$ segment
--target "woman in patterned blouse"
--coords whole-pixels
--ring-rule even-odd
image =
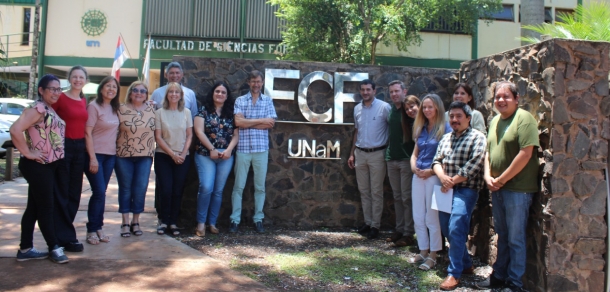
[[[201,237],[205,236],[206,222],[211,233],[216,234],[220,231],[215,227],[222,200],[222,194],[228,176],[233,166],[233,153],[238,140],[238,132],[235,128],[233,111],[234,107],[234,101],[225,82],[217,82],[206,97],[199,112],[195,117],[194,122],[195,133],[198,139],[195,160],[199,177],[199,185],[197,215],[198,224],[195,231],[196,235]]]
[[[116,159],[115,170],[119,187],[119,211],[122,215],[121,237],[129,237],[132,233],[136,236],[142,235],[139,222],[140,213],[144,212],[145,198],[147,192],[152,162],[155,149],[155,114],[152,104],[148,103],[148,87],[141,81],[135,81],[128,87],[126,102],[119,107],[119,132],[116,143]],[[134,214],[130,223],[130,213]]]

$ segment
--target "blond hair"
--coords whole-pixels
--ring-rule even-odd
[[[430,133],[434,135],[437,141],[439,141],[445,133],[445,117],[444,112],[445,112],[443,103],[441,99],[438,95],[434,94],[427,94],[422,100],[421,105],[419,108],[417,116],[414,122],[413,131],[413,140],[417,140],[417,139],[421,134],[424,127],[428,124],[432,124],[433,128]],[[436,112],[435,121],[428,121],[423,112],[423,102],[428,99],[431,100],[435,108]]]

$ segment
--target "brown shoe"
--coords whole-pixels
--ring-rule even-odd
[[[398,232],[394,232],[390,237],[386,238],[386,242],[395,242],[399,240],[403,235],[402,233]]]
[[[447,276],[443,282],[441,283],[439,288],[442,290],[447,291],[453,290],[459,285],[460,281],[460,280],[452,276]]]
[[[471,266],[471,267],[464,269],[463,268],[462,274],[469,275],[471,275],[475,274],[475,270],[474,266]]]
[[[411,236],[404,236],[395,242],[395,246],[397,247],[401,247],[410,246],[415,244],[415,241],[413,237]]]
[[[209,225],[209,229],[210,233],[214,234],[218,234],[219,232],[219,230],[213,225]]]
[[[205,237],[205,229],[202,230],[195,228],[195,235],[199,237]]]

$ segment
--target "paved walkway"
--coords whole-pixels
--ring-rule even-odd
[[[17,262],[15,258],[20,238],[20,221],[27,202],[27,182],[22,178],[0,184],[0,291],[158,291],[268,291],[265,286],[237,272],[233,271],[227,266],[168,236],[160,236],[156,234],[156,214],[154,210],[154,173],[152,173],[150,186],[147,195],[145,211],[140,218],[140,223],[145,235],[138,237],[121,238],[119,234],[121,219],[118,209],[117,184],[114,175],[108,187],[105,212],[104,229],[112,241],[94,246],[86,243],[87,205],[91,194],[87,179],[84,178],[83,193],[79,210],[75,222],[79,240],[85,244],[84,253],[66,253],[70,260],[68,264],[56,264],[48,260]],[[40,231],[36,227],[33,245],[40,250],[46,250],[46,245]]]

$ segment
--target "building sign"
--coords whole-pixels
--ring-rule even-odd
[[[321,143],[316,145],[316,140],[311,140],[311,145],[307,140],[303,139],[297,140],[296,154],[293,150],[293,139],[288,139],[288,150],[289,158],[302,159],[340,159],[340,142],[338,141],[333,142],[329,140],[326,141],[326,144]]]
[[[89,36],[98,36],[102,34],[105,30],[107,26],[107,19],[104,13],[98,10],[88,10],[81,19],[81,27],[84,32]]]
[[[176,39],[153,39],[150,40],[150,46],[151,50],[191,51],[212,52],[246,53],[263,54],[271,54],[282,55],[286,53],[286,46],[279,44],[260,43],[250,42],[236,42],[228,41],[224,42],[212,41],[180,40]],[[149,44],[149,39],[143,39],[143,48],[146,50]]]

